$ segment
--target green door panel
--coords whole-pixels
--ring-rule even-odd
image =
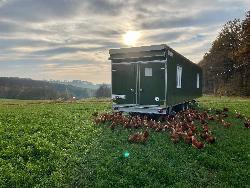
[[[136,81],[135,83],[136,77],[136,68],[135,64],[112,64],[112,94],[115,95],[125,95],[125,99],[117,99],[113,102],[115,102],[118,104],[135,104],[136,102],[136,94],[135,96],[136,88]]]
[[[140,63],[139,66],[140,75],[139,86],[138,91],[139,89],[139,104],[144,105],[163,105],[165,101],[165,63],[150,62],[148,63]]]

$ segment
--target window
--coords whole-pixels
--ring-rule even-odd
[[[197,73],[197,88],[199,88],[199,73]]]
[[[180,88],[181,88],[182,76],[182,67],[178,65],[177,68],[177,72],[176,76],[177,74],[176,78],[176,82],[177,86],[175,87]]]
[[[152,76],[152,68],[145,68],[145,76]]]

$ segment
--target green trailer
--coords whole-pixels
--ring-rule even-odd
[[[133,113],[167,114],[168,113],[177,107],[186,108],[188,103],[201,96],[202,94],[202,69],[197,65],[192,62],[163,43],[162,45],[157,45],[137,47],[116,49],[110,49],[109,53],[110,55],[109,60],[111,60],[112,76],[111,75],[112,83],[112,90],[113,110],[131,113]]]

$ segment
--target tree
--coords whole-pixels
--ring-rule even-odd
[[[100,98],[103,97],[111,97],[111,91],[110,87],[107,86],[109,85],[103,84],[97,89],[96,93],[96,97]]]
[[[203,70],[203,78],[204,76],[203,87],[204,85],[203,91],[206,93],[222,94],[231,95],[249,95],[249,92],[245,92],[246,83],[246,79],[244,77],[244,70],[237,68],[242,64],[242,60],[238,57],[243,55],[239,53],[244,45],[242,41],[243,36],[248,35],[249,38],[249,32],[243,32],[243,28],[249,28],[249,25],[243,22],[248,22],[249,14],[246,20],[241,23],[239,19],[227,22],[223,27],[221,31],[216,39],[212,44],[212,46],[208,53],[205,54],[202,61],[199,63]],[[249,49],[249,43],[245,44],[245,48]]]
[[[249,10],[246,14],[246,16],[245,20],[242,21],[242,29],[240,35],[240,47],[238,51],[237,56],[243,66],[241,66],[241,74],[243,87],[246,94],[246,95],[250,95],[250,54],[250,12]]]
[[[34,99],[32,100],[41,99],[59,99],[57,98],[72,99],[73,97],[77,97],[78,99],[93,96],[93,90],[76,87],[74,86],[61,84],[51,83],[44,81],[37,81],[29,79],[13,78],[4,77],[0,77],[0,98],[19,99]]]

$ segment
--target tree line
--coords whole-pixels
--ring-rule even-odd
[[[228,95],[246,96],[250,96],[250,11],[248,11],[245,17],[242,21],[238,19],[235,19],[226,23],[218,35],[215,41],[213,41],[212,46],[208,53],[205,54],[203,58],[199,63],[203,70],[203,92],[207,94]]]
[[[44,100],[44,99],[51,100],[59,99],[66,100],[75,98],[76,99],[81,99],[85,98],[94,97],[95,95],[96,90],[89,89],[85,88],[81,88],[69,85],[50,83],[46,81],[40,81],[29,79],[18,78],[10,77],[0,77],[0,98],[15,99],[26,99],[35,100],[39,99]]]

